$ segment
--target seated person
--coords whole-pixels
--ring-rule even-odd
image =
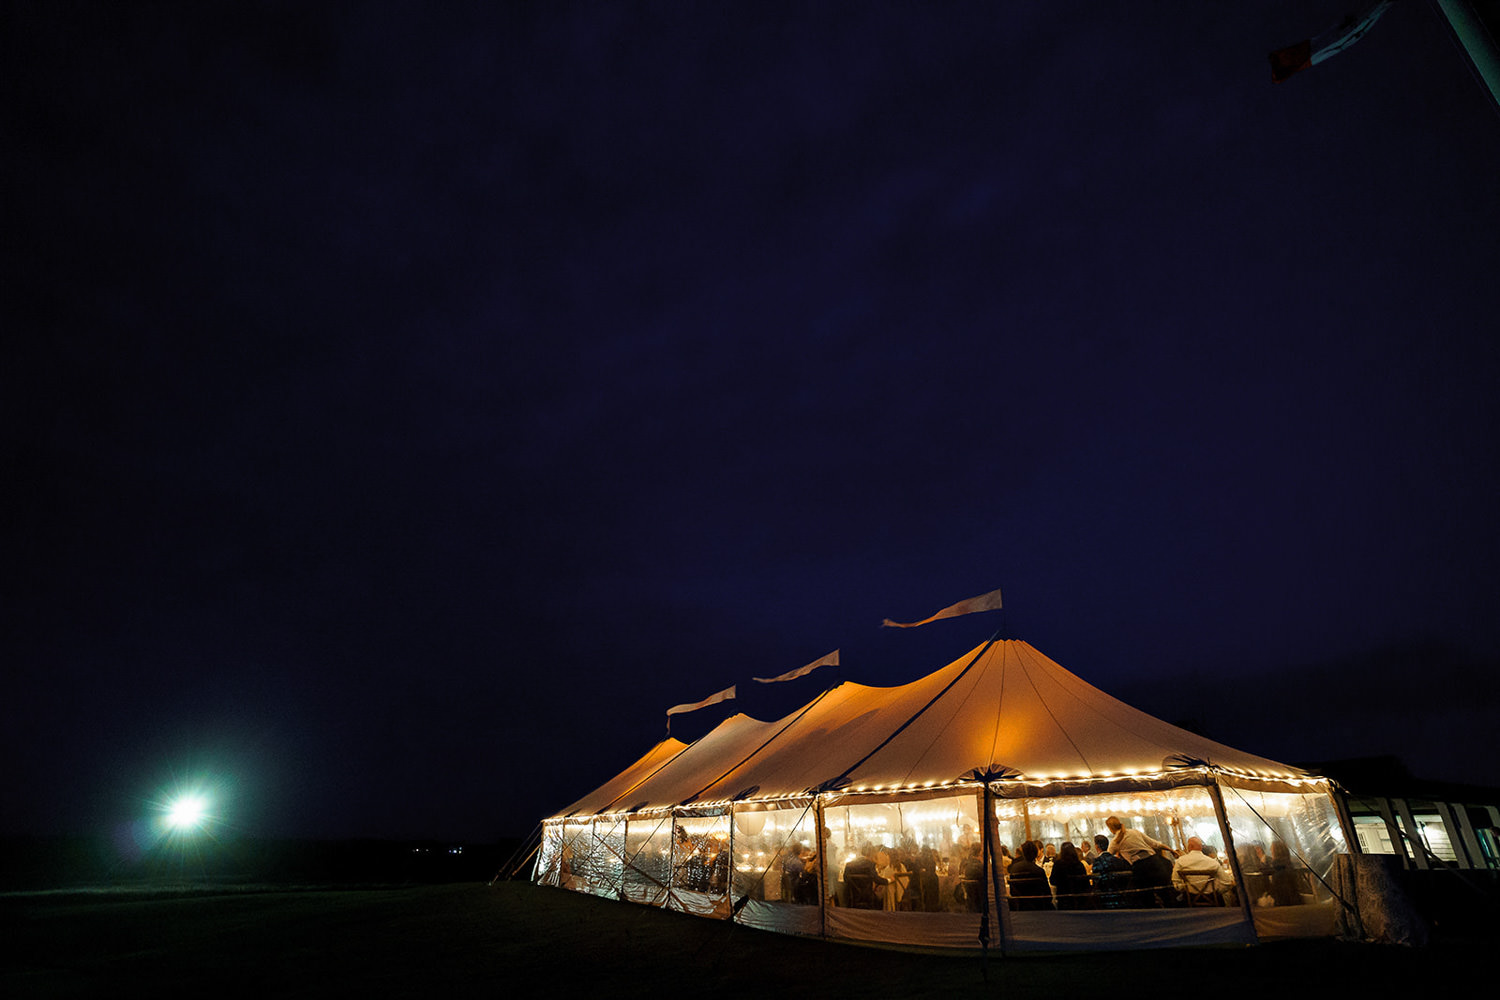
[[[1064,841],[1048,878],[1057,896],[1058,909],[1087,909],[1091,903],[1089,874],[1076,848],[1071,841]]]
[[[1044,869],[1036,862],[1039,852],[1035,842],[1027,841],[1022,844],[1022,857],[1012,863],[1008,875],[1009,892],[1012,899],[1011,908],[1019,910],[1052,910],[1051,892]]]
[[[1201,838],[1195,836],[1188,839],[1186,852],[1178,856],[1172,869],[1172,883],[1179,893],[1186,893],[1189,887],[1201,891],[1211,885],[1217,897],[1234,887],[1232,875],[1215,859],[1204,853],[1204,845]]]
[[[1241,844],[1237,849],[1236,853],[1245,890],[1250,900],[1255,901],[1268,894],[1270,881],[1263,855],[1257,844]]]
[[[1159,907],[1170,906],[1176,900],[1170,889],[1174,864],[1166,855],[1170,849],[1164,848],[1132,864],[1132,881],[1136,891],[1134,904],[1139,907]]]
[[[1302,905],[1305,882],[1299,870],[1294,866],[1290,852],[1285,842],[1278,840],[1272,844],[1270,863],[1270,876],[1269,893],[1277,906]]]
[[[1130,869],[1129,862],[1110,852],[1110,839],[1101,834],[1094,838],[1095,850],[1092,860],[1092,872],[1096,875],[1107,875],[1111,873],[1128,873]]]
[[[887,884],[888,880],[878,874],[874,847],[867,844],[862,848],[859,856],[847,863],[844,869],[843,878],[846,888],[848,905],[853,908],[876,909],[878,904],[874,886]]]
[[[1095,838],[1095,851],[1091,874],[1094,888],[1100,895],[1100,904],[1106,908],[1120,908],[1129,904],[1127,893],[1132,883],[1130,864],[1109,851],[1109,838],[1098,834]]]

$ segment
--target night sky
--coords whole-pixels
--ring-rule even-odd
[[[1273,86],[1265,53],[1332,25],[1357,2],[953,3],[118,4],[6,3],[0,30],[3,296],[4,590],[0,597],[0,833],[98,833],[129,823],[172,787],[211,786],[223,830],[275,836],[517,837],[633,760],[664,734],[664,709],[739,683],[742,700],[674,720],[674,735],[692,739],[734,709],[774,719],[838,680],[903,684],[956,658],[1001,628],[1117,697],[1249,751],[1293,763],[1390,752],[1427,777],[1494,784],[1493,732],[1500,724],[1500,323],[1500,120],[1429,3],[1401,3],[1349,52]],[[1006,610],[903,631],[879,629],[1000,586]],[[750,684],[838,649],[845,664],[775,688]]]

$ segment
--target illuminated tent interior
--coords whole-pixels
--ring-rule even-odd
[[[1021,640],[991,640],[937,671],[905,685],[880,689],[846,681],[773,723],[737,714],[691,745],[669,738],[596,790],[544,822],[534,879],[539,883],[718,918],[781,932],[906,946],[966,948],[986,943],[1003,949],[1095,948],[1254,941],[1260,938],[1334,934],[1344,911],[1336,894],[1347,842],[1338,804],[1328,781],[1171,726],[1099,691]],[[1134,885],[1107,892],[1103,881],[1072,886],[1038,910],[1009,897],[998,844],[1090,842],[1109,815],[1180,851],[1192,835],[1215,849],[1234,885],[1191,907]],[[862,854],[875,858],[888,882],[872,891],[864,874],[844,867]],[[981,859],[963,867],[977,844]]]

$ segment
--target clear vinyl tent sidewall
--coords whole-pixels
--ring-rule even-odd
[[[814,874],[802,878],[803,856],[820,843],[817,801],[810,795],[777,800],[736,804],[732,816],[735,835],[734,865],[731,873],[733,918],[738,922],[757,929],[807,936],[823,936],[822,909],[818,899],[822,880]],[[798,864],[788,865],[793,856]]]
[[[976,948],[985,912],[991,945],[1009,949],[1099,949],[1217,942],[1322,932],[1335,862],[1352,845],[1327,781],[1171,726],[1097,689],[1021,640],[990,640],[921,678],[888,689],[843,682],[773,723],[735,714],[690,745],[668,739],[545,824],[534,875],[536,882],[795,934],[898,946]],[[1233,884],[1198,908],[1177,908],[1167,885],[1150,885],[1160,909],[1105,910],[1100,880],[1074,881],[1054,897],[1007,901],[998,848],[1042,837],[1052,844],[1101,834],[1108,815],[1180,851],[1197,836],[1233,868]],[[1258,844],[1267,857],[1242,864],[1236,850]],[[974,877],[990,858],[990,878]]]
[[[980,822],[985,787],[977,782],[898,792],[841,792],[546,821],[533,880],[543,884],[735,922],[780,933],[910,947],[969,949],[980,947],[980,908],[989,907],[991,946],[1004,950],[1045,950],[1227,942],[1336,934],[1340,915],[1337,868],[1350,843],[1330,784],[1322,780],[1271,780],[1197,768],[1146,776],[1052,782],[992,781],[992,822]],[[1024,840],[1079,841],[1101,830],[1107,813],[1180,851],[1192,835],[1223,852],[1233,852],[1236,888],[1234,901],[1214,912],[1169,909],[1067,910],[1067,894],[1047,913],[1011,912],[1001,878],[999,899],[989,881],[956,893],[967,851],[987,835],[1012,848]],[[844,868],[867,847],[945,862],[903,873],[874,909],[851,906]],[[807,850],[816,852],[815,893],[800,895],[787,873],[787,858]]]
[[[1223,850],[1226,830],[1217,801],[1214,770],[1206,766],[1175,767],[1155,773],[1052,780],[1011,779],[991,783],[997,837],[1010,848],[1028,840],[1091,842],[1097,834],[1109,835],[1104,821],[1114,815],[1128,829],[1137,830],[1181,853],[1190,837],[1199,837],[1207,846]],[[1143,886],[1134,870],[1129,879],[1108,887],[1091,877],[1087,891],[1064,892],[1053,886],[1053,898],[1033,910],[1018,897],[1004,924],[1007,950],[1046,951],[1255,943],[1254,931],[1248,912],[1237,905],[1239,896],[1220,898],[1221,905],[1203,910],[1163,904],[1162,897],[1174,897],[1170,883]]]
[[[1224,774],[1219,781],[1225,820],[1233,838],[1239,888],[1260,939],[1332,936],[1349,932],[1358,920],[1346,887],[1352,884],[1351,833],[1348,829],[1332,783],[1323,778],[1291,782],[1271,782]]]

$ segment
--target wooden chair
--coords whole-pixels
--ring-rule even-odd
[[[1218,907],[1224,905],[1219,893],[1214,876],[1210,874],[1183,874],[1181,896],[1184,905],[1191,907]]]
[[[875,882],[873,876],[860,874],[845,875],[845,880],[847,903],[850,908],[871,909],[879,909],[879,904],[875,891]]]
[[[1053,907],[1050,887],[1044,877],[1009,877],[1009,889],[1012,900],[1011,905],[1012,910],[1032,911],[1037,910],[1051,910]]]

